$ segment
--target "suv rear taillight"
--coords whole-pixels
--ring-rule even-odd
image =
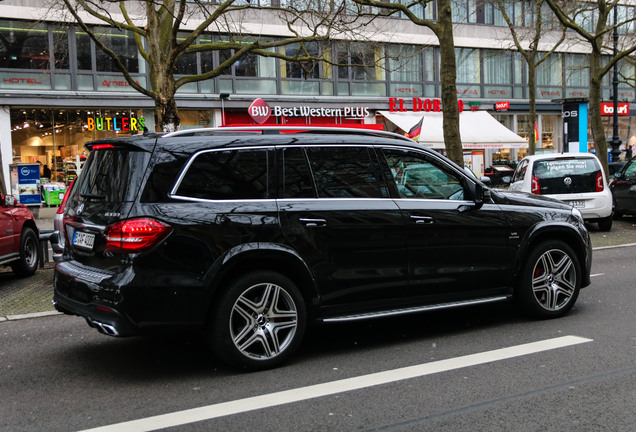
[[[604,186],[603,177],[601,172],[598,172],[596,176],[596,192],[600,192],[604,190]]]
[[[63,214],[67,202],[70,195],[70,192],[76,179],[75,177],[71,182],[65,193],[63,198],[56,212],[58,214]]]
[[[172,227],[158,220],[147,218],[139,218],[120,221],[107,226],[105,232],[105,237],[106,243],[104,252],[123,253],[139,253],[144,252],[156,246],[166,237],[172,232]]]
[[[540,184],[538,179],[536,176],[532,176],[531,181],[531,192],[534,194],[540,194]]]

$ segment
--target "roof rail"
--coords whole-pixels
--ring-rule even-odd
[[[396,133],[385,131],[371,129],[338,127],[312,126],[295,125],[297,126],[255,126],[233,127],[200,128],[180,130],[162,135],[162,138],[179,137],[183,137],[199,135],[222,135],[227,133],[246,132],[250,132],[264,134],[297,133],[315,132],[318,133],[341,134],[352,134],[374,136],[381,136],[399,139],[413,142],[412,139]]]

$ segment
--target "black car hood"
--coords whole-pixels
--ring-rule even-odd
[[[563,209],[571,209],[571,206],[559,200],[545,196],[521,192],[512,192],[492,191],[491,195],[494,202],[498,204],[529,206],[534,206]]]

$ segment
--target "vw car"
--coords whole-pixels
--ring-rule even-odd
[[[63,220],[64,252],[54,271],[54,304],[58,311],[83,317],[89,325],[105,335],[122,337],[168,330],[200,330],[220,359],[235,367],[255,370],[279,366],[289,359],[300,345],[307,325],[368,319],[511,300],[523,313],[540,318],[556,318],[568,313],[575,303],[581,288],[590,285],[591,243],[580,210],[556,200],[530,194],[495,192],[443,156],[401,136],[386,132],[351,129],[263,127],[186,130],[164,135],[137,136],[88,142],[89,158],[69,194]]]
[[[597,223],[600,231],[611,231],[613,216],[612,196],[605,173],[598,158],[594,154],[582,153],[551,153],[546,154],[527,156],[520,161],[514,173],[509,189],[511,191],[519,191],[551,197],[565,202],[580,210],[586,222]]]
[[[39,258],[39,232],[32,214],[27,207],[19,203],[13,195],[5,195],[0,192],[0,266],[10,266],[15,275],[22,277],[31,276],[36,272]]]

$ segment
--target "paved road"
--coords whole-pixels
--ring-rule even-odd
[[[636,320],[636,293],[632,285],[636,272],[636,246],[596,250],[592,286],[584,290],[571,314],[559,320],[533,321],[518,317],[507,304],[324,327],[311,330],[299,354],[289,366],[271,371],[241,374],[219,365],[196,338],[116,339],[100,335],[76,317],[57,316],[0,322],[0,431],[76,431],[116,424],[111,430],[126,430],[120,422],[139,421],[128,430],[216,431],[292,431],[369,430],[394,431],[633,431],[636,424]],[[490,362],[453,369],[448,366],[475,358],[471,355],[502,349],[515,354]],[[561,340],[575,338],[576,344],[521,354],[519,344]],[[443,366],[444,371],[396,380],[396,369],[420,364],[425,372],[431,364]],[[330,390],[325,396],[309,400],[299,397],[299,388],[323,384]],[[234,413],[192,423],[197,413],[206,418],[229,407],[220,403],[230,403]],[[347,378],[364,377],[353,390]],[[389,381],[375,386],[380,372]],[[147,417],[170,414],[148,423]],[[257,409],[254,404],[260,401],[267,407]],[[297,402],[283,401],[284,394]],[[318,389],[309,388],[310,397]]]

